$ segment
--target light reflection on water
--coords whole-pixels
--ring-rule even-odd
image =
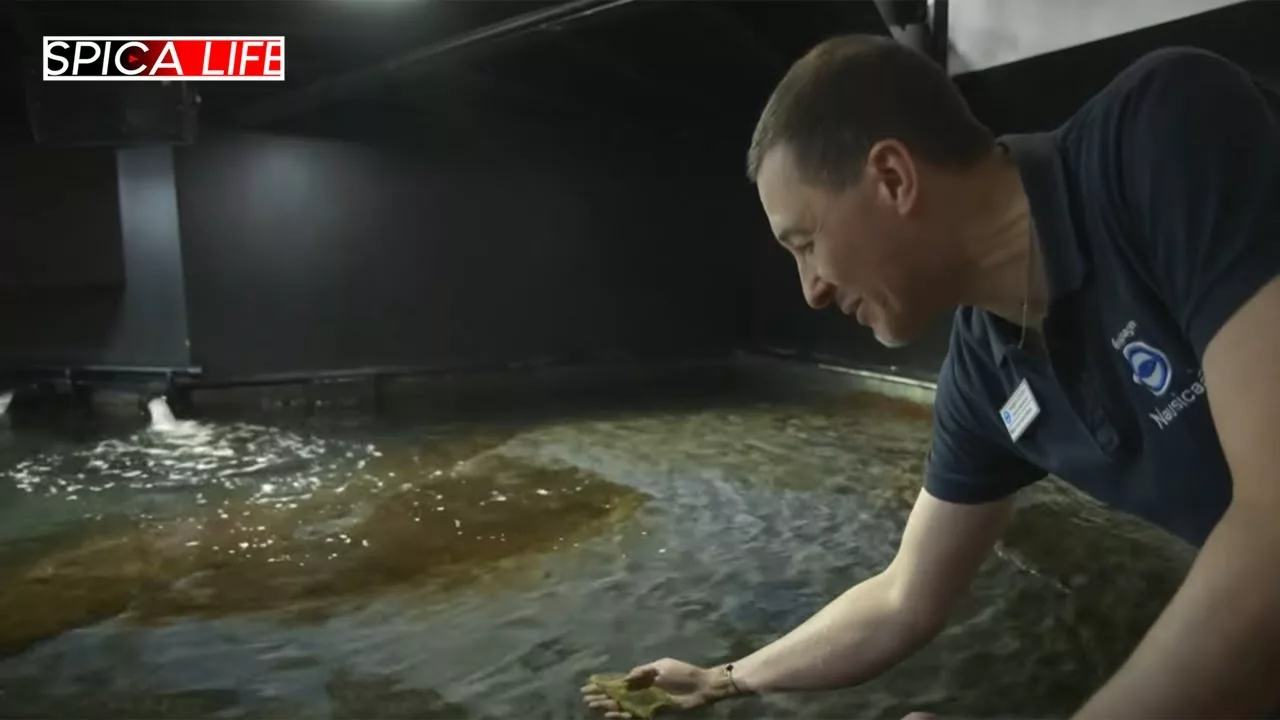
[[[290,429],[248,424],[186,425],[178,432],[147,432],[52,449],[0,444],[0,454],[23,454],[8,472],[5,517],[25,517],[26,536],[0,568],[7,619],[0,620],[0,641],[25,650],[0,663],[0,715],[107,717],[581,717],[575,690],[586,675],[668,655],[705,663],[721,662],[770,640],[890,560],[916,488],[927,443],[927,417],[902,405],[864,401],[831,408],[750,406],[446,432],[412,425]],[[1067,713],[1127,651],[1184,568],[1184,552],[1052,486],[1031,496],[1009,544],[985,568],[948,633],[905,665],[861,689],[809,697],[772,698],[716,707],[713,716],[895,717],[917,708],[968,715]]]
[[[18,454],[4,474],[7,482],[0,486],[0,542],[39,535],[85,518],[102,519],[113,516],[146,519],[173,517],[199,507],[238,501],[288,504],[304,498],[326,483],[339,485],[352,479],[379,451],[371,444],[346,441],[317,434],[246,423],[210,424],[186,420],[163,430],[145,428],[81,442],[13,437],[9,449],[0,444],[0,463]],[[31,443],[33,452],[21,453]]]
[[[104,491],[119,486],[133,490],[217,486],[231,490],[245,486],[245,478],[265,470],[277,481],[270,486],[295,484],[302,491],[316,487],[318,477],[302,477],[295,468],[306,468],[317,472],[338,470],[339,462],[313,466],[309,462],[332,454],[333,441],[247,424],[216,426],[186,420],[182,425],[160,431],[148,429],[122,439],[105,439],[83,450],[39,455],[17,462],[9,472],[17,488],[31,493],[54,495]],[[375,456],[373,447],[360,447],[343,451],[343,460]]]

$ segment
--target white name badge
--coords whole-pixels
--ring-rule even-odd
[[[1013,392],[1000,411],[1001,420],[1009,433],[1013,441],[1017,441],[1039,414],[1040,408],[1025,378]]]

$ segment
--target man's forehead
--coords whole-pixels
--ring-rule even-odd
[[[801,180],[789,149],[778,147],[770,151],[763,160],[757,181],[762,202],[771,227],[776,237],[783,241],[785,233],[803,229],[804,222],[810,213],[810,194]]]
[[[761,163],[758,180],[762,186],[768,186],[772,190],[782,190],[788,188],[798,188],[802,186],[799,170],[793,153],[787,145],[779,145],[766,153]]]

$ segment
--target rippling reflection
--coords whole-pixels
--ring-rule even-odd
[[[235,489],[257,482],[259,476],[270,474],[272,486],[287,492],[305,493],[319,486],[319,473],[355,469],[379,452],[371,446],[354,447],[345,443],[247,424],[218,426],[180,420],[181,424],[160,430],[150,429],[130,436],[103,440],[87,448],[39,455],[18,462],[6,472],[18,489],[34,494],[60,495],[71,501],[86,493],[97,493],[118,488],[143,491],[162,488]],[[330,462],[317,463],[322,457]]]

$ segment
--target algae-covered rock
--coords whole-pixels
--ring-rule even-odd
[[[676,708],[672,695],[654,686],[640,689],[630,689],[626,681],[626,676],[621,674],[599,674],[589,677],[590,683],[619,705],[620,709],[628,713],[634,718],[649,718],[662,708]]]

